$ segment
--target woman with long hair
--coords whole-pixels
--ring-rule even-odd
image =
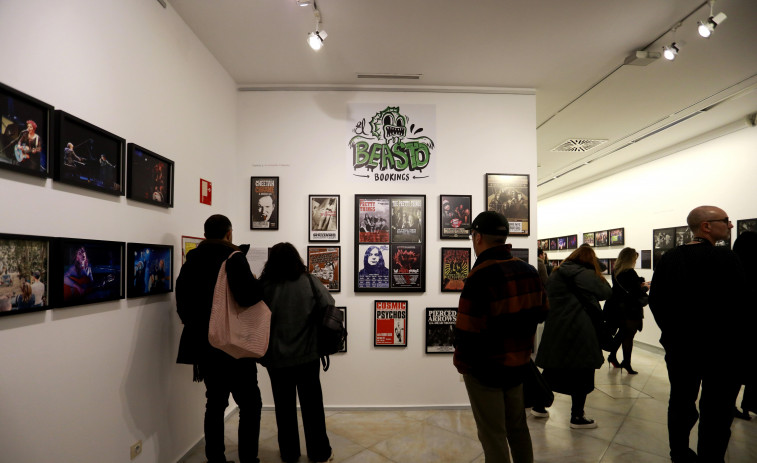
[[[623,368],[630,374],[638,374],[631,366],[631,356],[635,334],[643,329],[643,308],[648,302],[647,293],[649,289],[649,285],[643,277],[639,277],[634,268],[639,255],[635,249],[627,247],[621,250],[616,261],[612,276],[613,296],[606,302],[604,310],[605,317],[612,326],[617,327],[618,331],[613,340],[608,361],[614,368]],[[623,361],[619,363],[616,357],[616,352],[622,344]]]
[[[17,309],[24,309],[33,307],[35,304],[35,297],[32,292],[32,288],[30,283],[23,281],[21,288],[21,293],[17,297],[16,301],[17,305]]]
[[[550,307],[536,359],[536,364],[544,369],[543,375],[554,391],[572,396],[570,428],[597,428],[596,422],[584,415],[584,408],[587,396],[594,388],[594,371],[603,364],[604,360],[595,328],[601,321],[602,314],[599,302],[612,296],[612,289],[601,273],[598,261],[592,247],[581,246],[568,256],[563,263],[551,273],[546,286]]]
[[[320,370],[319,355],[317,349],[317,321],[313,315],[316,308],[329,304],[334,305],[334,300],[321,282],[310,274],[297,251],[291,243],[278,243],[272,247],[261,275],[265,301],[271,310],[271,331],[268,350],[261,363],[268,369],[273,395],[281,459],[285,462],[297,462],[300,456],[300,447],[296,403],[297,396],[300,402],[307,453],[310,460],[317,462],[331,461],[334,457],[326,431],[322,392],[319,376]]]

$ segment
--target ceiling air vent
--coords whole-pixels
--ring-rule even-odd
[[[609,140],[591,139],[582,139],[578,138],[576,139],[569,139],[550,150],[554,152],[586,152],[608,141]]]

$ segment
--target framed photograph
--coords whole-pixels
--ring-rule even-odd
[[[340,195],[309,195],[309,242],[338,242],[340,239]]]
[[[472,195],[440,195],[440,239],[468,239],[470,232],[468,228],[471,225]]]
[[[25,235],[0,234],[0,316],[5,316],[51,309],[49,292],[50,258],[51,238]]]
[[[189,251],[197,247],[204,238],[187,236],[181,236],[182,250],[182,265],[186,260],[186,256]]]
[[[61,238],[56,241],[53,255],[54,259],[54,273],[56,280],[53,287],[53,299],[55,307],[63,307],[95,303],[120,299],[124,298],[123,270],[125,243],[121,242]]]
[[[757,232],[757,218],[752,219],[737,220],[736,231],[737,229],[737,237],[742,233],[746,231]]]
[[[378,347],[382,346],[403,347],[407,347],[407,325],[408,301],[383,301],[375,300],[374,305],[374,346]]]
[[[617,228],[608,230],[609,240],[609,246],[620,246],[624,245],[624,228]]]
[[[331,292],[339,292],[341,289],[341,280],[340,276],[341,270],[341,259],[340,246],[324,247],[308,246],[307,251],[307,264],[309,273],[315,276]]]
[[[173,245],[167,245],[132,243],[127,243],[127,297],[131,298],[173,292]]]
[[[549,250],[557,250],[558,248],[558,242],[557,238],[550,238],[549,241]]]
[[[538,244],[539,248],[543,250],[544,251],[548,251],[549,249],[549,239],[542,239],[544,240],[539,240]]]
[[[454,353],[453,338],[454,340],[454,330],[456,322],[457,307],[451,307],[449,308],[426,308],[426,348],[425,352],[428,354],[449,354]]]
[[[425,292],[425,279],[426,199],[425,195],[355,195],[355,266],[354,291],[359,292]]]
[[[652,269],[652,250],[640,250],[640,268],[645,269]]]
[[[577,249],[578,245],[577,244],[577,235],[570,235],[567,237],[568,241],[568,249]]]
[[[70,184],[96,191],[118,196],[124,195],[124,162],[125,140],[92,124],[60,110],[56,110],[56,134],[55,138],[56,148],[54,167],[54,180]]]
[[[278,218],[279,210],[279,177],[251,177],[251,221],[250,228],[253,230],[278,230],[279,226]]]
[[[604,231],[598,231],[594,232],[595,236],[595,242],[594,246],[598,247],[602,247],[609,246],[609,235],[607,230],[602,230]]]
[[[486,181],[485,196],[486,200],[485,209],[502,213],[508,220],[511,236],[529,236],[530,230],[529,174],[496,174],[486,173]]]
[[[671,228],[653,229],[653,258],[652,263],[654,268],[664,253],[675,247],[676,239],[676,227],[669,227]]]
[[[465,280],[468,276],[471,264],[471,248],[454,248],[442,247],[441,252],[441,292],[462,292]]]
[[[609,259],[605,258],[598,258],[598,261],[600,265],[601,269],[603,269],[602,273],[606,275],[610,275],[610,264]]]
[[[39,100],[0,83],[0,168],[6,169],[43,178],[51,176],[51,162],[50,155],[52,143],[51,139],[53,117],[53,106]]]
[[[529,263],[529,249],[527,248],[511,248],[510,252],[512,256],[524,261],[524,262]]]
[[[168,208],[173,207],[174,162],[153,152],[132,143],[127,143],[127,198],[146,203]]]
[[[567,236],[562,236],[564,237],[558,237],[557,240],[557,250],[567,250],[568,248],[567,240]]]
[[[588,245],[593,247],[595,242],[595,236],[594,232],[589,232],[587,233],[583,233],[583,244],[588,244]]]
[[[675,228],[675,246],[678,246],[686,244],[693,240],[694,235],[688,226],[681,226]]]
[[[612,275],[614,271],[617,258],[611,258],[609,259],[608,260],[608,274]]]
[[[341,306],[335,307],[338,309],[342,312],[344,323],[345,331],[346,329],[349,333],[349,329],[347,323],[347,307]],[[338,351],[338,353],[345,353],[347,352],[347,348],[348,338],[345,338],[343,348]]]

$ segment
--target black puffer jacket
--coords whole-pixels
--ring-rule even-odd
[[[206,239],[195,249],[189,252],[176,282],[176,295],[177,311],[184,326],[180,341],[177,363],[199,365],[213,350],[216,355],[223,352],[209,345],[208,337],[209,323],[214,290],[221,264],[228,258],[231,253],[241,249],[227,241],[215,239]],[[240,252],[234,255],[227,263],[227,275],[230,289],[240,306],[252,306],[263,298],[262,284],[253,276],[244,253]]]

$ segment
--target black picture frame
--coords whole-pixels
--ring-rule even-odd
[[[577,249],[578,246],[577,241],[577,236],[575,233],[574,235],[570,235],[566,238],[568,238],[568,249]]]
[[[622,228],[608,229],[609,242],[609,246],[622,246],[625,244],[624,235],[625,235],[624,231],[624,227],[620,227]]]
[[[602,274],[607,275],[611,274],[610,273],[610,259],[606,258],[599,258],[597,259],[600,265],[600,268],[603,268],[602,273]]]
[[[737,238],[742,233],[746,231],[757,232],[757,218],[737,220],[736,230]]]
[[[374,347],[406,347],[408,330],[407,328],[408,306],[408,300],[399,301],[381,300],[376,300],[374,303]]]
[[[340,310],[342,313],[343,317],[344,327],[347,332],[349,332],[349,330],[347,320],[347,307],[345,306],[337,306],[336,308]],[[349,338],[345,337],[343,347],[336,353],[347,353],[348,347],[347,348],[348,339]]]
[[[46,178],[51,176],[52,168],[53,124],[53,106],[4,84],[0,83],[0,168],[38,177]]]
[[[340,209],[341,204],[340,195],[308,195],[309,214],[308,226],[309,234],[309,242],[340,242],[340,237],[341,218]]]
[[[127,243],[126,264],[127,273],[126,284],[126,293],[128,299],[173,292],[174,288],[174,261],[173,257],[174,247],[170,245],[137,243]]]
[[[462,248],[442,247],[440,264],[441,288],[441,292],[462,292],[465,280],[468,276],[471,266],[471,248]]]
[[[653,229],[652,233],[653,253],[652,264],[654,269],[662,256],[667,251],[674,248],[676,244],[676,227],[666,227],[668,228]]]
[[[55,143],[54,180],[83,188],[116,196],[124,196],[124,163],[125,139],[61,110],[55,110]]]
[[[586,232],[584,233],[583,234],[583,244],[586,244],[590,246],[594,247],[595,232]]]
[[[307,246],[307,262],[308,272],[315,277],[327,288],[329,292],[341,292],[341,246]]]
[[[485,210],[500,212],[507,218],[510,227],[509,236],[530,236],[530,176],[526,174],[509,174],[485,173]]]
[[[511,247],[510,252],[512,256],[521,260],[527,263],[531,263],[529,261],[529,256],[530,252],[528,248],[512,248]]]
[[[557,250],[566,250],[568,249],[568,245],[567,236],[563,236],[561,237],[557,237]]]
[[[446,195],[442,194],[440,197],[440,209],[439,213],[440,221],[440,239],[469,239],[472,213],[472,195]]]
[[[686,244],[693,240],[694,236],[692,230],[687,226],[680,226],[675,228],[675,246],[678,246]]]
[[[250,230],[279,230],[279,177],[258,177],[252,176],[251,181],[250,224]]]
[[[605,247],[609,246],[609,237],[608,230],[603,230],[594,232],[595,238],[595,242],[594,247]]]
[[[41,236],[9,234],[0,234],[0,317],[47,310],[52,308],[50,296],[50,270],[51,246],[52,238]]]
[[[557,238],[550,238],[549,241],[549,249],[550,251],[554,251],[558,250],[558,242]]]
[[[455,349],[453,344],[454,338],[454,330],[456,322],[457,307],[439,308],[426,308],[425,351],[426,354],[453,354]]]
[[[52,283],[53,290],[52,299],[55,307],[66,307],[104,302],[125,298],[124,275],[125,251],[125,243],[121,242],[70,238],[57,238],[54,243],[52,275],[55,279]],[[81,262],[80,249],[85,249],[88,270],[78,267],[77,261]]]
[[[126,198],[167,208],[174,208],[174,162],[154,152],[133,143],[127,143],[127,188]]]
[[[424,292],[426,287],[426,195],[366,195],[356,194],[355,199],[355,213],[354,292]]]

